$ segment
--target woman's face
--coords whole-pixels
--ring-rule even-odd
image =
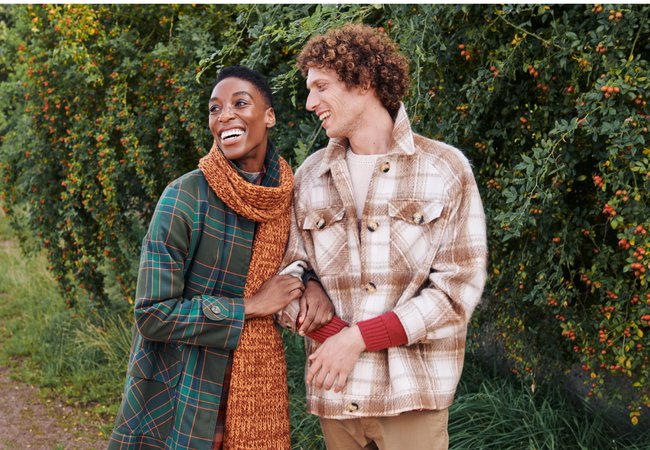
[[[258,172],[262,170],[267,149],[268,135],[268,129],[275,125],[275,115],[272,107],[268,105],[264,98],[255,85],[245,80],[233,76],[220,81],[214,88],[209,103],[209,127],[216,143],[226,157],[233,162],[241,169],[248,172]]]

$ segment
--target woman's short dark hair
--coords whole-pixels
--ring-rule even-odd
[[[273,99],[272,92],[266,79],[260,72],[241,65],[235,65],[233,66],[228,66],[223,68],[219,71],[215,85],[227,78],[238,78],[249,82],[255,86],[263,97],[269,106],[273,107]]]

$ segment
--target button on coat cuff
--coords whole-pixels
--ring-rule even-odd
[[[220,321],[236,319],[237,306],[236,303],[237,299],[229,299],[218,297],[203,297],[204,304],[203,307],[203,312],[208,319],[215,321]],[[243,299],[239,299],[243,306]],[[231,301],[236,302],[231,304]]]

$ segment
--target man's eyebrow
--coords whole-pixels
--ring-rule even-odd
[[[327,81],[326,80],[322,78],[317,78],[310,81],[308,80],[306,80],[306,87],[308,88],[312,85],[319,83],[323,83]]]

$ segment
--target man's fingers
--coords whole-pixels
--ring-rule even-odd
[[[301,281],[295,278],[296,277],[291,277],[292,279],[290,283],[290,288],[293,292],[293,290],[297,290],[301,292],[301,294],[304,290],[304,286]]]
[[[289,281],[285,287],[287,294],[291,301],[299,299],[303,295],[304,289],[302,284],[300,280],[296,280],[293,276],[293,280]]]

